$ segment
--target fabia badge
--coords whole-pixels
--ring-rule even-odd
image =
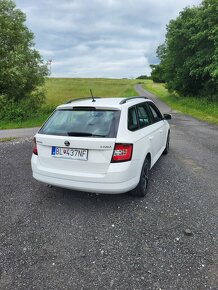
[[[64,143],[66,146],[70,146],[70,142],[69,141],[65,141]]]

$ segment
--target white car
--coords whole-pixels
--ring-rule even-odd
[[[162,115],[158,109],[152,101],[144,97],[132,97],[126,98],[78,99],[59,106],[56,109],[34,137],[33,152],[31,161],[33,176],[36,180],[43,182],[47,184],[80,191],[111,194],[129,192],[136,196],[143,196],[147,193],[149,171],[162,154],[168,153],[169,147],[170,127],[166,119],[171,119],[171,115],[167,114]]]

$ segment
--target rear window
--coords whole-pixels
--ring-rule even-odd
[[[39,133],[42,134],[52,135],[67,136],[92,137],[100,137],[115,138],[117,134],[118,124],[119,124],[120,112],[119,110],[100,110],[91,108],[85,108],[79,107],[79,108],[56,110],[47,121],[40,130]]]

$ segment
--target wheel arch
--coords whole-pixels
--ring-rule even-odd
[[[144,160],[144,162],[147,158],[149,161],[149,165],[151,170],[151,154],[152,153],[148,152]]]

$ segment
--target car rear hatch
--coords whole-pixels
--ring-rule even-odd
[[[97,109],[93,107],[75,107],[68,109],[60,109],[56,110],[40,130],[36,137],[38,156],[40,166],[56,173],[62,173],[77,176],[99,174],[103,174],[107,172],[110,164],[115,144],[120,115],[120,110],[107,110]]]

